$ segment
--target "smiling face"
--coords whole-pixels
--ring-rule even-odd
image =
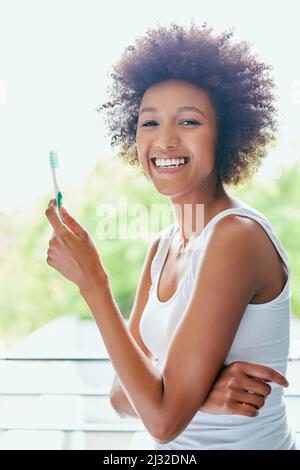
[[[217,120],[214,108],[206,91],[186,81],[171,79],[154,85],[148,88],[144,94],[140,105],[136,136],[137,151],[139,160],[147,177],[151,179],[156,188],[160,193],[170,196],[175,196],[199,188],[204,188],[216,182],[215,153],[217,138]],[[189,157],[188,163],[173,169],[162,169],[156,167],[153,157],[165,158],[168,156],[173,157]]]

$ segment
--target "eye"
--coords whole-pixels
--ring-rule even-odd
[[[148,126],[147,125],[147,124],[155,122],[156,121],[147,121],[149,122],[145,122],[142,126],[143,127],[150,127]]]
[[[194,120],[184,120],[180,122],[189,122],[193,124],[199,124],[199,122]]]
[[[200,123],[198,121],[194,120],[185,120],[181,121],[182,123],[185,122],[189,122],[193,124],[199,125]],[[153,123],[155,123],[155,121],[149,121],[145,122],[142,126],[143,127],[151,127],[153,126],[148,126],[148,124]]]

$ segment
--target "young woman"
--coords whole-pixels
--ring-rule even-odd
[[[288,424],[284,399],[285,377],[289,348],[290,299],[290,269],[287,256],[268,219],[255,209],[229,195],[224,185],[237,184],[251,175],[266,154],[266,146],[275,137],[276,127],[272,79],[268,75],[269,67],[257,60],[246,43],[231,44],[232,32],[214,36],[211,28],[191,26],[189,30],[172,24],[171,28],[161,27],[151,30],[125,51],[113,74],[113,101],[101,106],[108,109],[110,131],[114,134],[112,143],[121,142],[121,156],[138,162],[158,192],[170,198],[173,205],[176,222],[161,231],[149,247],[138,288],[128,329],[114,300],[106,270],[87,231],[64,210],[65,226],[58,218],[54,201],[50,201],[46,214],[54,229],[46,262],[78,286],[81,294],[93,313],[116,373],[111,393],[111,403],[121,416],[138,416],[154,439],[154,449],[295,449],[295,436]]]

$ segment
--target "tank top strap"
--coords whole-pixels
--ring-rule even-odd
[[[175,233],[176,223],[174,223],[169,226],[161,230],[160,233],[158,247],[155,255],[152,261],[150,271],[152,284],[161,270],[161,265],[164,261],[168,252],[172,239]]]
[[[287,269],[288,273],[288,278],[290,278],[291,271],[287,254],[282,245],[279,239],[274,231],[272,226],[269,220],[261,213],[257,210],[248,205],[244,205],[244,206],[236,208],[227,209],[219,213],[211,219],[208,223],[204,228],[199,237],[196,241],[195,250],[194,254],[198,253],[197,259],[199,255],[199,251],[202,251],[204,245],[208,235],[215,223],[228,215],[234,214],[239,215],[250,218],[254,220],[261,225],[270,238],[282,259]]]

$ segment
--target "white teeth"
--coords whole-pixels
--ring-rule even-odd
[[[178,166],[179,164],[183,164],[185,163],[185,159],[184,158],[164,159],[154,158],[154,162],[156,166],[162,167],[173,166]]]

